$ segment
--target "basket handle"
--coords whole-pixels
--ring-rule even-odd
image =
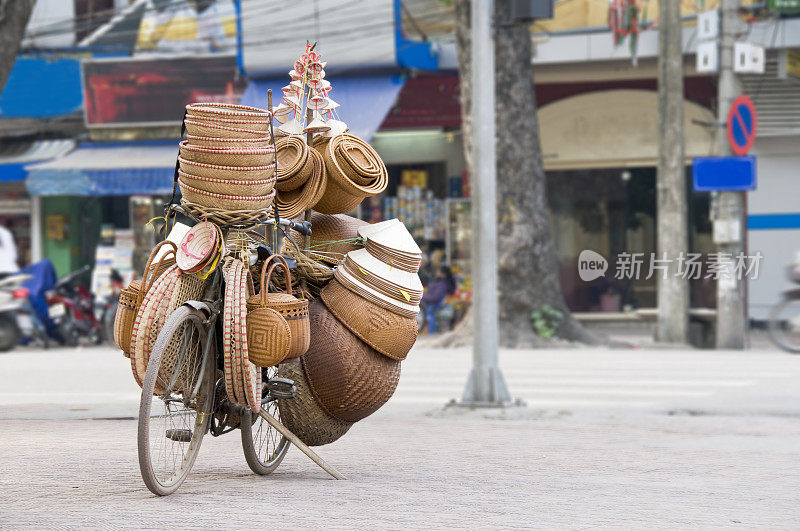
[[[283,267],[286,273],[286,286],[287,292],[290,296],[292,293],[292,282],[290,269],[284,258],[278,254],[274,254],[267,259],[262,267],[261,280],[261,305],[266,307],[266,295],[268,291],[269,282],[271,278],[272,272],[276,267],[281,266]],[[277,263],[272,263],[272,259],[278,259]]]
[[[145,295],[153,285],[156,276],[155,273],[165,258],[170,254],[176,254],[177,248],[175,244],[168,240],[158,243],[152,250],[144,269],[141,287],[137,296],[137,306],[140,306]],[[152,263],[160,248],[168,243],[172,248],[167,250],[159,259],[154,268],[152,267]],[[150,283],[148,286],[148,279]]]

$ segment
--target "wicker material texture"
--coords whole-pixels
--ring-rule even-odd
[[[275,190],[266,195],[260,196],[241,196],[213,193],[204,191],[190,186],[185,183],[179,178],[178,182],[182,195],[187,201],[207,207],[230,210],[264,210],[269,208],[275,195]]]
[[[304,185],[308,179],[312,176],[313,166],[313,162],[310,158],[310,149],[302,139],[296,136],[288,136],[276,140],[277,158],[278,167],[277,186],[280,191],[288,191],[297,189]]]
[[[327,178],[321,156],[315,150],[309,150],[309,157],[312,169],[311,176],[301,187],[288,191],[281,191],[279,180],[278,184],[277,201],[278,207],[281,217],[292,219],[297,217],[307,210],[310,210],[321,198],[326,188]]]
[[[400,361],[382,355],[363,342],[334,317],[322,302],[316,300],[310,307],[312,338],[310,349],[301,358],[309,386],[319,405],[331,416],[345,422],[357,422],[378,410],[393,394],[400,378]]]
[[[330,416],[317,403],[310,390],[299,358],[283,361],[278,367],[277,377],[292,379],[296,388],[295,398],[278,401],[281,422],[302,441],[309,446],[319,446],[331,443],[337,440],[349,430],[353,423],[341,421]]]
[[[326,189],[322,199],[316,204],[315,209],[322,213],[331,214],[344,213],[353,210],[364,198],[379,194],[385,190],[388,184],[388,175],[385,166],[373,149],[353,135],[343,134],[335,137],[325,144],[318,144],[317,150],[324,148],[323,154],[328,178]]]
[[[280,313],[270,308],[257,308],[247,313],[247,336],[249,347],[249,360],[258,367],[268,367],[276,365],[285,359],[289,353],[291,342],[291,330],[286,320]]]
[[[356,241],[359,237],[357,232],[359,227],[368,225],[368,222],[343,214],[330,215],[317,212],[312,212],[311,218],[312,232],[310,239],[310,248],[305,251],[315,259],[335,265],[340,263],[347,252],[362,248],[361,244]],[[291,235],[295,242],[303,242],[303,236],[292,230]]]
[[[181,202],[183,208],[197,218],[211,221],[222,226],[234,225],[241,226],[250,226],[259,222],[262,222],[271,217],[273,210],[269,207],[251,210],[232,210],[215,207],[210,207],[189,201],[182,197]]]
[[[187,113],[199,116],[212,117],[238,117],[250,119],[269,120],[270,114],[267,110],[250,106],[235,104],[211,102],[195,103],[187,104],[185,108]]]
[[[248,311],[256,311],[261,308],[270,308],[278,312],[286,321],[291,331],[290,338],[290,346],[284,359],[301,356],[308,349],[310,341],[310,331],[308,307],[308,301],[294,297],[292,291],[291,273],[284,259],[279,255],[274,255],[266,260],[261,273],[260,294],[249,298],[247,302]],[[269,293],[269,284],[273,273],[278,267],[283,269],[285,284],[285,293]],[[268,334],[268,330],[259,330],[257,320],[250,323],[254,334]],[[275,355],[268,352],[263,352],[260,345],[253,345],[258,356],[271,357]],[[278,259],[274,264],[273,259]]]
[[[262,166],[230,166],[210,164],[196,162],[185,159],[179,156],[180,170],[188,174],[199,177],[206,178],[234,180],[246,180],[250,181],[255,180],[275,179],[275,166],[273,162]]]
[[[219,148],[223,147],[228,148],[234,147],[239,148],[264,148],[271,145],[270,137],[266,136],[262,138],[232,138],[210,137],[191,135],[186,136],[188,144],[196,146],[212,147]]]
[[[274,177],[270,177],[260,180],[248,180],[226,179],[208,178],[191,175],[179,170],[179,174],[180,180],[189,186],[204,191],[219,194],[256,197],[270,194],[274,188]]]
[[[182,141],[179,146],[180,157],[186,160],[207,164],[227,166],[235,166],[248,167],[268,165],[273,158],[274,149],[272,146],[252,148],[222,147],[214,147],[198,146],[190,144],[186,141]]]
[[[321,291],[320,297],[325,305],[332,314],[355,335],[378,352],[396,360],[404,360],[415,342],[418,332],[417,319],[401,316],[363,298],[347,289],[334,279],[329,282]]]

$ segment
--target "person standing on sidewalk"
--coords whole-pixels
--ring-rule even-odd
[[[455,291],[455,282],[449,267],[445,265],[441,265],[437,270],[436,277],[429,283],[421,301],[425,307],[425,311],[428,327],[428,333],[432,334],[437,332],[436,317],[447,295],[452,295]]]

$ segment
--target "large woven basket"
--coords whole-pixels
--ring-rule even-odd
[[[131,335],[136,315],[147,290],[163,272],[175,263],[175,255],[177,248],[173,242],[165,241],[155,246],[148,259],[141,279],[131,281],[127,287],[120,290],[119,300],[114,325],[114,340],[117,347],[121,349],[127,358],[130,354]],[[162,246],[172,246],[169,250],[161,256],[154,265],[153,261]],[[144,284],[145,289],[141,289]]]
[[[280,186],[280,180],[278,183],[277,204],[281,218],[282,217],[291,219],[297,217],[307,210],[312,209],[315,204],[321,199],[326,187],[327,179],[322,158],[315,150],[309,150],[310,155],[309,159],[312,163],[312,176],[299,188],[288,191],[281,191]]]
[[[332,279],[320,292],[320,297],[325,305],[332,314],[355,335],[378,352],[396,360],[404,360],[415,342],[418,332],[418,325],[415,318],[401,316],[367,300],[342,286],[336,279]]]
[[[274,149],[272,146],[255,148],[219,147],[212,147],[198,146],[190,144],[186,141],[182,141],[179,146],[180,156],[187,160],[208,164],[227,166],[267,166],[274,158]]]
[[[179,179],[187,185],[200,190],[213,193],[230,195],[254,197],[268,195],[273,191],[275,182],[274,177],[258,180],[220,179],[195,176],[179,170]]]
[[[190,135],[186,136],[187,140],[190,145],[220,148],[221,147],[228,148],[232,147],[245,148],[262,148],[271,145],[270,137],[266,136],[262,138],[225,138]]]
[[[235,104],[211,102],[189,103],[185,106],[187,114],[214,118],[221,117],[225,118],[230,117],[237,117],[249,119],[269,120],[270,114],[267,110],[250,106]]]
[[[331,443],[337,440],[349,430],[353,423],[341,421],[330,416],[319,406],[310,390],[299,357],[282,362],[278,367],[277,376],[293,380],[296,390],[295,398],[278,401],[281,422],[302,441],[309,446],[319,446]]]
[[[245,138],[260,139],[264,138],[267,133],[267,128],[260,128],[253,127],[254,124],[247,122],[240,123],[235,126],[192,118],[187,116],[187,118],[184,122],[187,133],[191,135],[209,137],[232,138]]]
[[[273,255],[265,261],[261,274],[260,293],[251,297],[247,301],[248,313],[255,312],[262,308],[268,308],[277,311],[287,322],[291,331],[290,345],[284,359],[302,356],[310,346],[310,334],[308,301],[304,299],[298,299],[292,295],[292,289],[291,272],[285,260],[279,255]],[[285,293],[269,293],[269,284],[273,271],[280,266],[285,276]],[[248,320],[248,327],[254,328],[253,334],[258,333],[257,328],[260,322]],[[251,349],[258,349],[260,345],[251,345]],[[269,357],[270,353],[263,353],[263,357]],[[274,258],[278,262],[273,262]]]
[[[302,139],[296,136],[289,136],[276,140],[278,170],[277,179],[277,184],[279,191],[288,191],[297,189],[306,183],[307,180],[312,176],[313,168],[313,161],[309,158],[310,150],[306,144]]]
[[[230,166],[200,163],[192,161],[180,157],[178,158],[180,169],[186,173],[199,177],[220,179],[251,180],[275,179],[275,167],[274,163],[261,166]]]
[[[388,174],[385,167],[377,154],[360,157],[355,157],[352,153],[354,146],[361,146],[358,139],[351,135],[346,134],[336,136],[326,143],[320,144],[315,149],[325,148],[322,152],[326,167],[328,178],[326,189],[320,201],[315,205],[315,209],[322,213],[333,214],[349,212],[359,205],[364,198],[379,194],[385,190],[388,184]],[[374,173],[373,165],[378,165],[379,172]],[[358,166],[355,161],[361,161],[365,166]],[[358,152],[364,154],[364,149]]]
[[[363,342],[338,320],[321,301],[314,301],[309,308],[312,334],[310,348],[301,358],[305,374],[312,393],[321,407],[331,416],[345,422],[357,422],[378,410],[393,394],[400,378],[400,361],[382,355]]]
[[[312,231],[310,238],[310,248],[306,251],[314,258],[335,265],[340,263],[348,252],[359,249],[363,247],[359,242],[358,228],[369,224],[368,222],[343,214],[330,215],[312,211],[311,219]],[[303,236],[294,231],[290,233],[295,242],[303,242]]]
[[[217,208],[231,210],[261,210],[269,208],[275,195],[275,190],[264,196],[237,196],[225,194],[220,194],[208,192],[189,186],[179,178],[178,182],[182,195],[187,201],[207,207]]]

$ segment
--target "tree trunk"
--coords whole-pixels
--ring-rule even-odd
[[[527,24],[508,21],[509,0],[495,0],[495,60],[497,144],[498,252],[500,344],[505,347],[546,346],[549,342],[539,337],[532,329],[531,313],[548,306],[563,313],[555,335],[564,339],[595,343],[597,338],[585,330],[570,314],[563,299],[559,278],[560,265],[552,238],[546,195],[533,80],[531,39]],[[456,0],[455,5],[457,28],[456,39],[459,66],[463,139],[467,166],[471,168],[472,125],[471,116],[470,0]],[[452,336],[451,344],[462,344],[472,331],[469,314]]]
[[[680,15],[680,5],[676,2],[662,2],[659,6],[658,110],[659,114],[659,159],[657,179],[657,256],[659,260],[666,259],[666,270],[657,272],[657,292],[658,318],[656,332],[656,341],[682,344],[688,342],[688,280],[678,274],[679,257],[685,257],[688,249],[686,187],[683,128],[683,80],[682,25]]]
[[[0,0],[0,92],[4,86],[13,66],[33,8],[35,0]]]

